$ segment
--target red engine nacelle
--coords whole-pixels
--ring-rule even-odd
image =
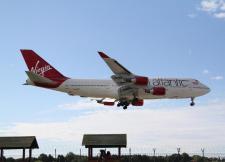
[[[105,102],[107,101],[101,103],[105,104],[103,105],[110,106],[114,106],[115,103],[113,102]]]
[[[166,89],[163,87],[154,87],[152,90],[152,94],[155,95],[159,95],[159,96],[167,94],[166,93]]]
[[[142,99],[137,99],[139,100],[134,100],[131,104],[134,106],[143,106],[144,102],[144,100]]]
[[[137,85],[140,85],[144,86],[148,85],[149,80],[148,77],[137,76],[139,77],[135,77],[134,79],[130,80]]]

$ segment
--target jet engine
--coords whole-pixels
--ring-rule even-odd
[[[110,102],[106,101],[101,103],[105,104],[103,105],[110,106],[114,106],[115,102]]]
[[[163,87],[154,87],[151,89],[146,89],[145,92],[147,93],[151,93],[153,95],[162,96],[166,94],[166,89]]]
[[[158,96],[162,95],[165,95],[166,93],[166,89],[163,87],[154,87],[153,90],[152,94],[155,95],[160,95]]]
[[[135,99],[134,102],[133,100],[131,104],[134,106],[143,106],[144,102],[144,100],[142,99]]]
[[[135,83],[133,84],[144,86],[148,85],[149,80],[148,77],[136,76],[135,78],[131,79],[131,82]]]

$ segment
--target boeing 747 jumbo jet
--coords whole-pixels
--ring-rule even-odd
[[[25,85],[31,85],[67,93],[72,96],[79,96],[84,97],[97,98],[97,103],[105,105],[112,106],[116,103],[118,107],[123,106],[123,109],[127,109],[128,105],[139,106],[143,106],[144,102],[144,99],[162,99],[166,98],[169,99],[190,98],[191,100],[190,106],[194,106],[194,98],[200,96],[207,94],[210,90],[207,86],[203,84],[199,81],[195,79],[179,78],[149,78],[144,76],[140,76],[135,74],[131,72],[114,59],[108,56],[102,52],[98,52],[101,57],[106,63],[115,75],[112,75],[110,80],[90,79],[72,79],[63,75],[33,51],[22,49],[21,52],[28,67],[29,71],[25,71],[29,78],[26,81]],[[107,98],[114,99],[110,102],[105,100]]]

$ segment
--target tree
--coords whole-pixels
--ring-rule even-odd
[[[43,162],[48,162],[48,156],[45,154],[40,154],[38,158],[40,160]]]
[[[54,160],[54,159],[52,155],[48,155],[48,156],[45,154],[40,154],[40,157],[39,155],[38,160],[42,161],[43,162],[53,162]]]
[[[49,154],[48,157],[48,162],[53,162],[54,161],[54,157],[53,156]]]
[[[191,161],[191,157],[186,153],[183,153],[181,156],[181,161],[183,162],[187,162]]]
[[[76,155],[74,153],[70,152],[65,156],[66,161],[70,162],[74,162],[76,159]]]
[[[64,156],[62,155],[58,155],[58,159],[57,162],[66,162],[66,160]]]
[[[193,158],[194,161],[197,162],[203,162],[203,158],[202,157],[198,155],[194,155]]]
[[[15,162],[16,160],[14,158],[10,157],[11,158],[7,158],[6,161],[7,162]]]

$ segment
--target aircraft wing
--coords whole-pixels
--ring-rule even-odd
[[[115,75],[114,74],[111,78],[119,85],[127,84],[129,83],[130,85],[131,81],[131,80],[135,75],[128,70],[117,61],[115,59],[111,58],[104,53],[102,52],[98,52],[99,54],[109,67],[113,72]]]
[[[140,76],[136,75],[132,73],[123,66],[117,61],[115,59],[111,58],[104,53],[102,52],[98,52],[99,54],[109,67],[114,73],[111,77],[118,86],[120,86],[119,90],[119,98],[121,99],[125,98],[134,97],[135,98],[138,94],[138,88],[141,87],[139,86],[144,87],[148,85],[149,81],[148,77]]]
[[[124,67],[118,62],[114,59],[112,58],[111,58],[104,53],[102,52],[98,52],[99,54],[106,63],[110,68],[116,75],[131,75],[132,73]]]

